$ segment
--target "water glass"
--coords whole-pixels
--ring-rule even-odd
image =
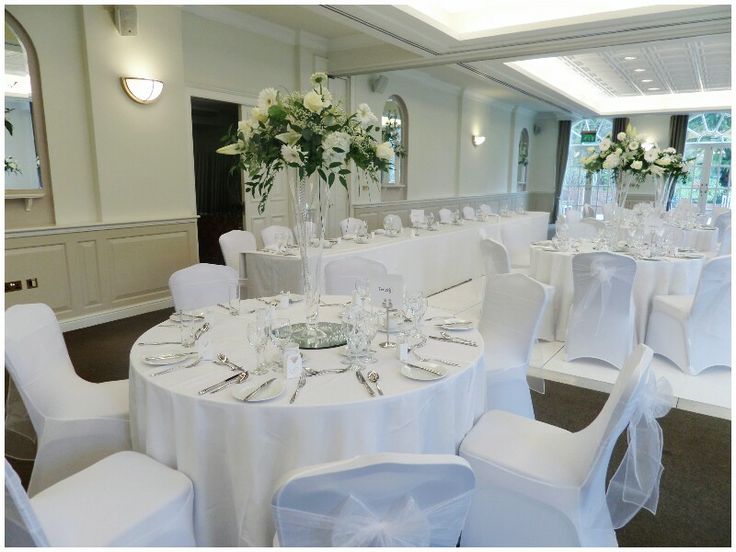
[[[239,282],[235,282],[228,284],[228,307],[231,315],[236,316],[240,316],[240,286]]]
[[[405,292],[403,299],[403,310],[405,317],[411,320],[413,328],[412,337],[420,339],[422,338],[421,330],[420,329],[427,306],[427,298],[419,291],[414,292]]]
[[[193,347],[195,342],[195,334],[199,326],[196,319],[190,316],[188,316],[182,311],[177,311],[176,316],[179,323],[181,335],[181,342],[182,346],[189,348]]]
[[[256,350],[257,359],[256,368],[252,371],[253,375],[263,375],[269,372],[264,358],[264,350],[268,342],[270,333],[270,326],[263,320],[256,319],[248,324],[247,329],[247,338],[251,346]]]

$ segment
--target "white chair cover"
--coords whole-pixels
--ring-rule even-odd
[[[582,214],[583,218],[591,218],[595,219],[596,217],[595,209],[590,205],[588,204],[584,204]]]
[[[462,210],[463,216],[464,219],[469,220],[475,220],[476,216],[475,210],[473,207],[469,206],[465,206]]]
[[[37,451],[29,487],[30,496],[108,455],[131,447],[128,411],[128,381],[124,380],[96,384],[84,380],[77,375],[69,357],[62,333],[52,310],[45,304],[24,304],[10,307],[5,314],[5,357],[6,367],[22,399],[38,439]]]
[[[387,222],[391,221],[395,226],[396,224],[399,228],[403,228],[403,224],[401,219],[398,215],[392,214],[390,214],[385,217],[384,218],[384,229],[386,228],[387,224]]]
[[[352,295],[355,289],[355,283],[359,280],[363,280],[374,281],[378,278],[387,274],[387,267],[380,262],[360,257],[351,256],[329,262],[325,267],[325,293],[331,295]]]
[[[529,267],[531,263],[530,254],[530,245],[533,240],[531,232],[532,230],[531,226],[527,225],[513,227],[505,224],[501,226],[501,235],[502,241],[509,253],[512,267],[517,268],[522,268]]]
[[[482,214],[487,216],[490,215],[494,214],[490,206],[486,204],[481,204],[479,207]]]
[[[10,496],[15,512],[23,512],[23,517],[13,516],[13,535],[30,539],[37,545],[65,546],[138,546],[196,546],[193,530],[193,490],[191,481],[184,475],[138,453],[127,451],[114,454],[48,488],[29,500],[19,485],[17,477],[6,461],[6,505]],[[6,527],[9,516],[6,509]]]
[[[583,357],[594,358],[607,362],[620,369],[631,351],[634,343],[634,310],[632,300],[633,279],[636,272],[636,263],[631,257],[603,252],[576,254],[572,264],[574,289],[566,347],[566,360],[572,360]]]
[[[226,265],[233,269],[239,274],[242,279],[247,277],[245,267],[245,263],[240,261],[243,257],[241,253],[249,251],[255,251],[257,247],[256,239],[254,234],[248,231],[240,230],[233,230],[224,234],[219,237],[219,242],[223,257]]]
[[[731,252],[731,211],[729,210],[718,215],[714,220],[714,225],[718,230],[718,239],[720,240],[718,256],[729,255]]]
[[[452,213],[451,209],[443,208],[438,211],[440,222],[444,224],[448,224],[452,222]]]
[[[567,208],[565,212],[566,221],[570,224],[580,222],[582,218],[582,213],[578,210],[571,208]]]
[[[300,469],[288,474],[277,484],[272,503],[278,541],[281,546],[320,547],[410,546],[415,547],[439,546],[448,547],[456,544],[469,507],[475,480],[466,462],[456,456],[383,453]]]
[[[416,225],[425,224],[426,220],[425,211],[422,209],[410,209],[410,220],[412,225]]]
[[[504,245],[490,238],[483,238],[480,243],[482,253],[484,258],[485,272],[486,276],[501,274],[507,274],[511,272],[511,266],[508,253]]]
[[[289,227],[278,225],[271,225],[261,230],[261,235],[264,247],[274,246],[276,243],[276,235],[279,233],[284,233],[288,236],[287,243],[292,245],[296,243],[294,237],[293,231]]]
[[[360,219],[349,217],[350,218],[343,219],[340,223],[341,235],[344,236],[347,234],[356,234],[363,223]]]
[[[712,259],[704,267],[694,295],[654,296],[652,310],[647,326],[646,342],[655,352],[668,358],[678,366],[682,371],[691,375],[695,375],[712,366],[731,366],[731,255]]]
[[[627,360],[605,405],[594,421],[583,430],[575,433],[499,411],[488,412],[483,416],[461,444],[460,455],[468,460],[477,478],[476,490],[461,541],[462,546],[616,546],[615,528],[622,527],[642,506],[656,513],[661,470],[662,434],[656,418],[665,415],[674,400],[665,380],[656,381],[650,365],[653,352],[641,344]],[[604,493],[607,469],[614,446],[620,434],[629,425],[629,447],[609,486],[608,493]]]
[[[486,391],[486,410],[497,409],[508,411],[534,419],[534,413],[526,377],[531,350],[536,338],[546,300],[545,290],[540,283],[522,274],[505,274],[486,277],[486,285],[479,326],[479,330],[485,343]]]
[[[235,286],[239,285],[238,275],[236,271],[227,266],[200,263],[177,271],[169,278],[169,288],[173,298],[174,306],[177,311],[188,311],[214,305],[218,303],[228,303],[230,286]]]

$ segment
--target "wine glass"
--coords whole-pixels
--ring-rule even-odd
[[[368,308],[371,302],[370,289],[370,282],[366,279],[357,279],[354,288],[360,305],[364,308]]]
[[[420,328],[425,313],[427,308],[427,300],[421,292],[422,291],[415,291],[413,292],[405,292],[403,299],[403,310],[405,317],[411,320],[413,328],[411,335],[413,337],[421,340],[422,336]]]
[[[346,359],[341,362],[348,365],[352,368],[359,369],[362,367],[360,361],[363,354],[367,346],[367,338],[364,329],[364,323],[362,313],[359,308],[349,310],[346,321],[346,346],[348,355]]]
[[[252,371],[253,375],[263,375],[268,373],[267,366],[264,357],[264,350],[269,340],[270,326],[264,319],[257,319],[248,323],[247,330],[247,338],[251,346],[255,349],[257,357],[256,368]]]

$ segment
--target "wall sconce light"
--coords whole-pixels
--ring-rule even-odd
[[[477,147],[485,142],[486,138],[485,136],[477,135],[472,135],[472,141],[473,145]]]
[[[126,77],[122,77],[121,82],[125,91],[131,99],[138,103],[145,104],[150,104],[157,100],[163,89],[163,82],[158,80],[144,78]]]

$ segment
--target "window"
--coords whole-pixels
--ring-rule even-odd
[[[390,142],[395,152],[394,160],[388,171],[382,173],[381,177],[382,193],[382,200],[386,201],[406,199],[407,174],[406,176],[408,147],[407,140],[407,111],[405,103],[399,96],[393,95],[386,100],[383,108],[381,120],[381,127],[382,141]]]
[[[529,135],[528,131],[525,127],[521,133],[518,148],[518,159],[517,182],[517,191],[522,192],[526,191],[527,185],[527,174],[529,158]]]
[[[731,179],[731,114],[727,112],[710,112],[693,115],[689,118],[684,159],[693,161],[693,166],[686,180],[678,183],[673,199],[673,206],[683,200],[699,203],[702,211],[717,206],[730,207]]]
[[[612,122],[607,119],[585,119],[575,122],[571,127],[569,151],[568,158],[560,201],[560,212],[564,213],[565,209],[570,208],[578,210],[585,204],[589,204],[598,212],[602,212],[602,205],[615,200],[615,190],[612,176],[609,171],[602,171],[587,179],[585,170],[581,164],[581,160],[589,154],[586,148],[597,147],[601,140],[612,132]]]

